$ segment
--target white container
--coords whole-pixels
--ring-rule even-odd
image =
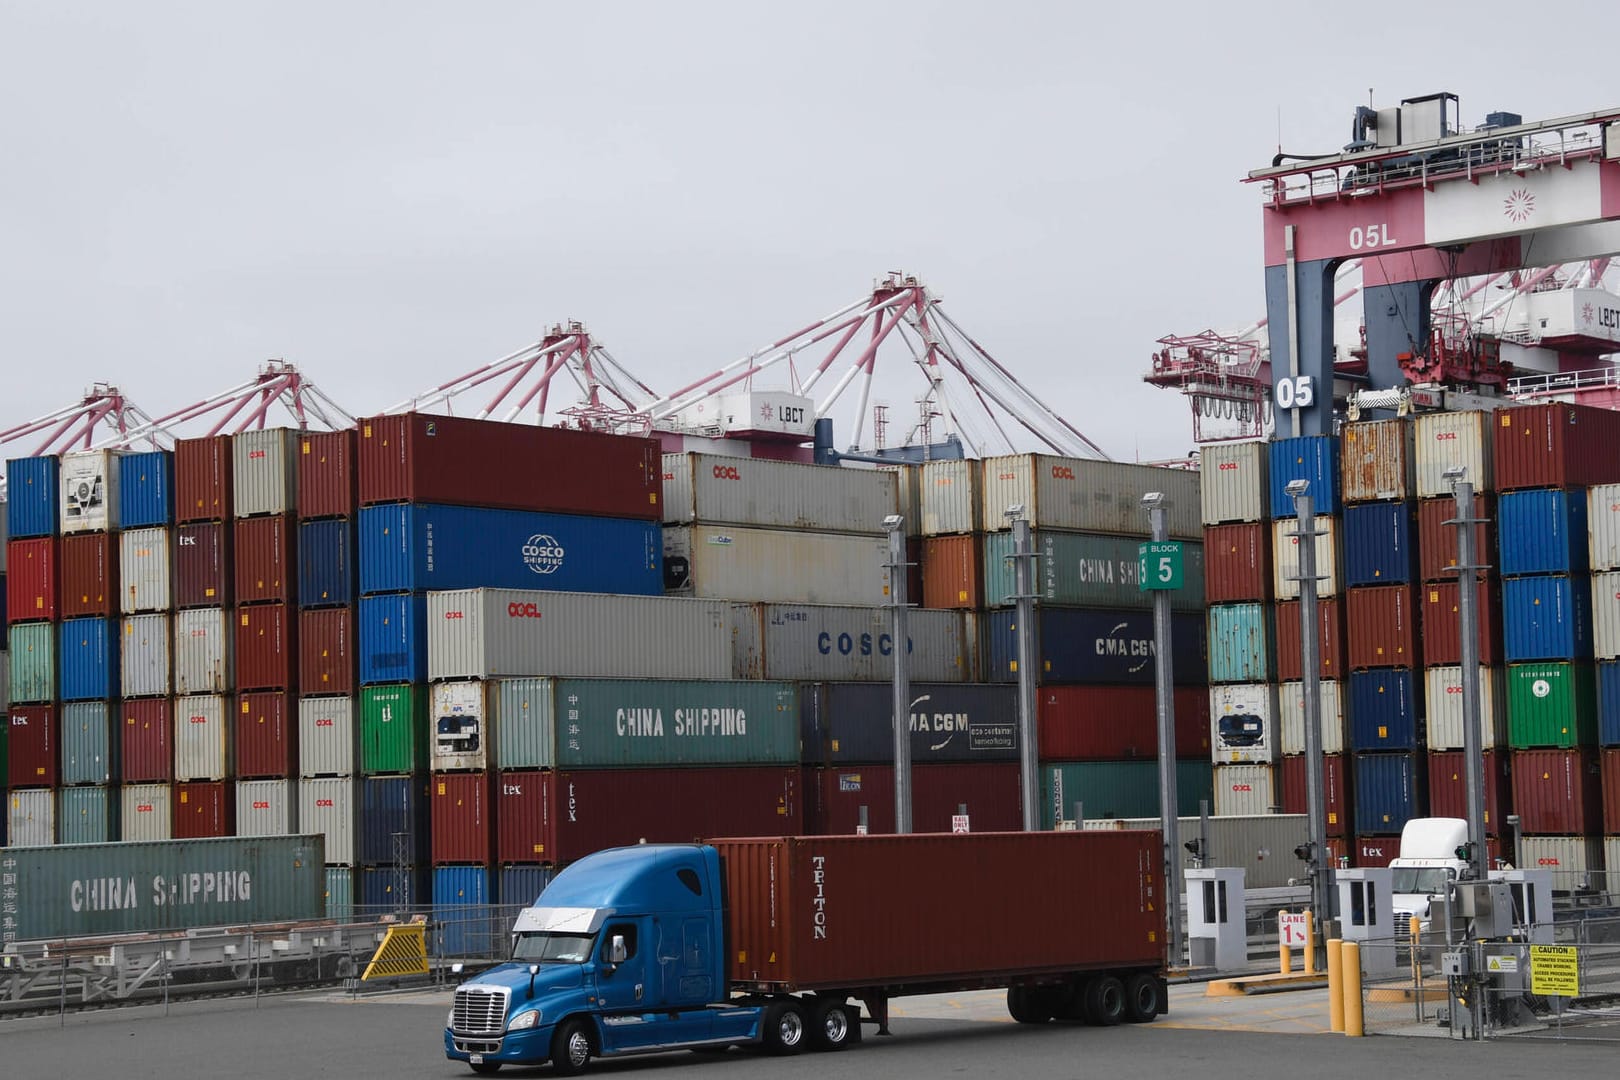
[[[356,772],[356,751],[358,740],[355,718],[354,699],[350,696],[300,698],[298,705],[299,745],[299,773],[304,777],[349,775]]]
[[[201,608],[177,611],[174,616],[174,684],[176,694],[227,693],[233,688],[233,670],[234,630],[226,610],[218,608]]]
[[[881,466],[879,470],[895,474],[897,481],[897,498],[898,512],[903,518],[905,534],[909,537],[918,537],[922,535],[923,519],[921,488],[921,477],[922,467],[918,465]]]
[[[236,835],[241,837],[294,835],[297,831],[297,799],[292,780],[243,780],[236,783]]]
[[[1466,469],[1465,479],[1474,485],[1476,492],[1493,491],[1491,435],[1493,413],[1478,411],[1428,413],[1417,416],[1415,422],[1416,487],[1419,498],[1452,494],[1451,481],[1444,474],[1447,469],[1460,464]]]
[[[427,600],[429,680],[515,676],[724,679],[732,676],[729,605],[723,601],[502,589],[475,589],[430,593]]]
[[[118,529],[118,452],[107,450],[87,450],[63,453],[60,458],[60,485],[59,518],[62,533],[111,531]]]
[[[1144,536],[1148,535],[1147,513],[1140,501],[1149,491],[1165,494],[1169,536],[1202,539],[1198,472],[1127,463],[1034,454],[1020,454],[985,459],[983,466],[982,521],[987,532],[1008,528],[1005,513],[1012,505],[1021,505],[1032,527]]]
[[[188,695],[175,698],[174,708],[175,780],[180,782],[225,780],[230,776],[230,727],[226,698],[220,695]]]
[[[145,612],[161,612],[172,608],[172,561],[169,529],[162,527],[127,530],[120,535],[120,610],[125,615]]]
[[[435,771],[486,770],[495,767],[495,748],[492,711],[486,707],[486,683],[481,681],[461,681],[435,684],[431,693],[430,729],[432,741],[430,768]]]
[[[1236,765],[1215,765],[1213,772],[1213,811],[1216,816],[1256,815],[1276,812],[1281,802],[1277,789],[1276,766],[1260,764],[1240,764]]]
[[[663,454],[663,513],[665,522],[753,526],[763,528],[884,535],[883,519],[898,512],[898,482],[895,473],[868,468],[829,466],[704,454]]]
[[[788,603],[881,604],[889,597],[888,542],[885,537],[702,525],[675,525],[663,529],[663,552],[666,593],[710,599]]]
[[[1590,487],[1588,496],[1589,564],[1594,572],[1620,569],[1620,483]]]
[[[919,486],[921,513],[921,534],[927,536],[957,535],[979,531],[982,477],[982,462],[974,460],[945,460],[925,463],[920,469]]]
[[[325,860],[327,865],[354,865],[356,861],[356,818],[358,791],[356,778],[349,776],[306,779],[299,780],[298,818],[300,834],[323,835],[325,842]]]
[[[170,616],[163,614],[145,614],[124,617],[120,642],[120,682],[123,696],[127,698],[169,695],[171,688],[170,644]]]
[[[1272,763],[1278,756],[1277,707],[1277,690],[1273,684],[1256,683],[1215,686],[1210,688],[1211,748],[1213,761],[1219,764]]]
[[[232,437],[233,481],[232,493],[234,516],[238,518],[294,512],[296,508],[297,452],[298,431],[287,428],[242,431]]]
[[[1305,732],[1303,682],[1294,681],[1282,683],[1279,688],[1280,750],[1284,756],[1305,753]],[[1341,686],[1337,680],[1319,680],[1320,722],[1323,754],[1339,754],[1345,751],[1345,724]]]
[[[1591,597],[1594,653],[1597,660],[1620,658],[1620,572],[1605,572],[1592,575],[1591,584]]]
[[[739,604],[732,606],[733,678],[789,681],[872,681],[893,679],[892,612],[887,608],[813,605]],[[911,641],[909,678],[916,682],[966,682],[975,680],[974,637],[962,612],[912,608],[907,614],[907,630]]]
[[[1599,889],[1604,883],[1604,840],[1594,837],[1520,836],[1516,868],[1529,870],[1540,869],[1551,871],[1553,875],[1553,889],[1558,892],[1576,892],[1589,885]]]
[[[132,784],[121,788],[121,840],[126,841],[150,842],[172,840],[172,786],[168,784]]]
[[[8,810],[6,842],[9,847],[35,847],[50,846],[56,844],[56,801],[54,789],[15,789],[6,798]]]
[[[1274,587],[1276,600],[1297,599],[1300,595],[1298,582],[1294,579],[1299,575],[1298,537],[1292,535],[1297,531],[1298,519],[1290,517],[1273,521]],[[1336,519],[1327,515],[1315,515],[1316,545],[1316,573],[1320,579],[1317,583],[1318,597],[1334,596],[1341,592],[1342,584],[1337,549],[1338,530]]]
[[[1425,674],[1427,732],[1427,745],[1430,750],[1464,750],[1465,726],[1462,699],[1462,668],[1458,666],[1429,667]],[[1505,748],[1508,744],[1504,673],[1503,669],[1480,666],[1479,671],[1481,738],[1481,749]]]
[[[1200,501],[1202,522],[1207,525],[1264,521],[1268,518],[1267,443],[1251,441],[1245,442],[1207,444],[1200,449]]]

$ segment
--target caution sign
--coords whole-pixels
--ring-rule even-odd
[[[1540,996],[1576,997],[1580,994],[1577,949],[1572,946],[1531,945],[1530,949],[1531,993]]]

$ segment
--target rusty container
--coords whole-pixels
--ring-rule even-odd
[[[1354,670],[1373,668],[1415,668],[1420,666],[1415,595],[1410,586],[1381,586],[1348,590],[1345,600],[1349,669]]]
[[[1316,618],[1318,628],[1317,643],[1320,678],[1342,679],[1347,669],[1346,662],[1343,605],[1341,597],[1318,598]],[[1301,601],[1283,601],[1276,605],[1276,644],[1279,682],[1298,681],[1302,679],[1302,652]]]

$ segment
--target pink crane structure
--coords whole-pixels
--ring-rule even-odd
[[[275,406],[280,404],[298,429],[308,429],[312,422],[331,431],[354,426],[354,417],[333,401],[292,363],[282,360],[264,362],[255,377],[129,430],[107,445],[132,446],[137,440],[158,441],[171,447],[175,439],[191,434],[209,436],[264,428]]]
[[[96,383],[87,389],[79,402],[0,431],[0,458],[41,456],[104,445],[140,445],[143,441],[156,450],[166,445],[161,434],[156,432],[124,442],[129,434],[151,424],[151,418],[113,383]],[[0,499],[5,495],[5,479],[0,470]],[[24,441],[39,435],[39,441],[31,444]],[[14,444],[18,444],[16,453],[10,452]]]

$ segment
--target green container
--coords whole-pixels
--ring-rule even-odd
[[[1160,815],[1157,760],[1100,762],[1042,763],[1040,767],[1043,827],[1053,829],[1058,820],[1071,820],[1076,802],[1081,802],[1086,820],[1152,817]],[[1201,800],[1213,800],[1213,763],[1206,760],[1186,760],[1176,762],[1178,815],[1197,810]]]
[[[59,844],[105,844],[117,841],[120,834],[117,821],[120,809],[120,802],[113,788],[101,785],[60,788],[58,792],[57,823],[57,836]]]
[[[1595,673],[1591,663],[1542,662],[1508,666],[1508,721],[1510,745],[1516,749],[1547,748],[1574,748],[1595,746],[1598,726]]]
[[[425,771],[429,764],[428,688],[420,684],[366,686],[360,694],[361,724],[361,772],[366,775],[401,775]]]
[[[326,867],[324,880],[326,913],[327,917],[338,922],[348,922],[353,920],[353,870],[348,867]]]
[[[1138,574],[1140,538],[1038,529],[1031,536],[1036,555],[1036,590],[1043,603],[1065,606],[1148,609],[1152,606],[1152,593],[1140,590]],[[1017,592],[1012,532],[992,532],[984,537],[984,560],[985,604],[990,607],[1012,606],[1008,598]],[[1204,573],[1203,544],[1183,540],[1183,585],[1170,593],[1174,610],[1202,611],[1204,603]]]
[[[48,703],[56,698],[56,625],[52,623],[29,623],[9,627],[10,668],[9,673],[9,698],[11,704]]]

